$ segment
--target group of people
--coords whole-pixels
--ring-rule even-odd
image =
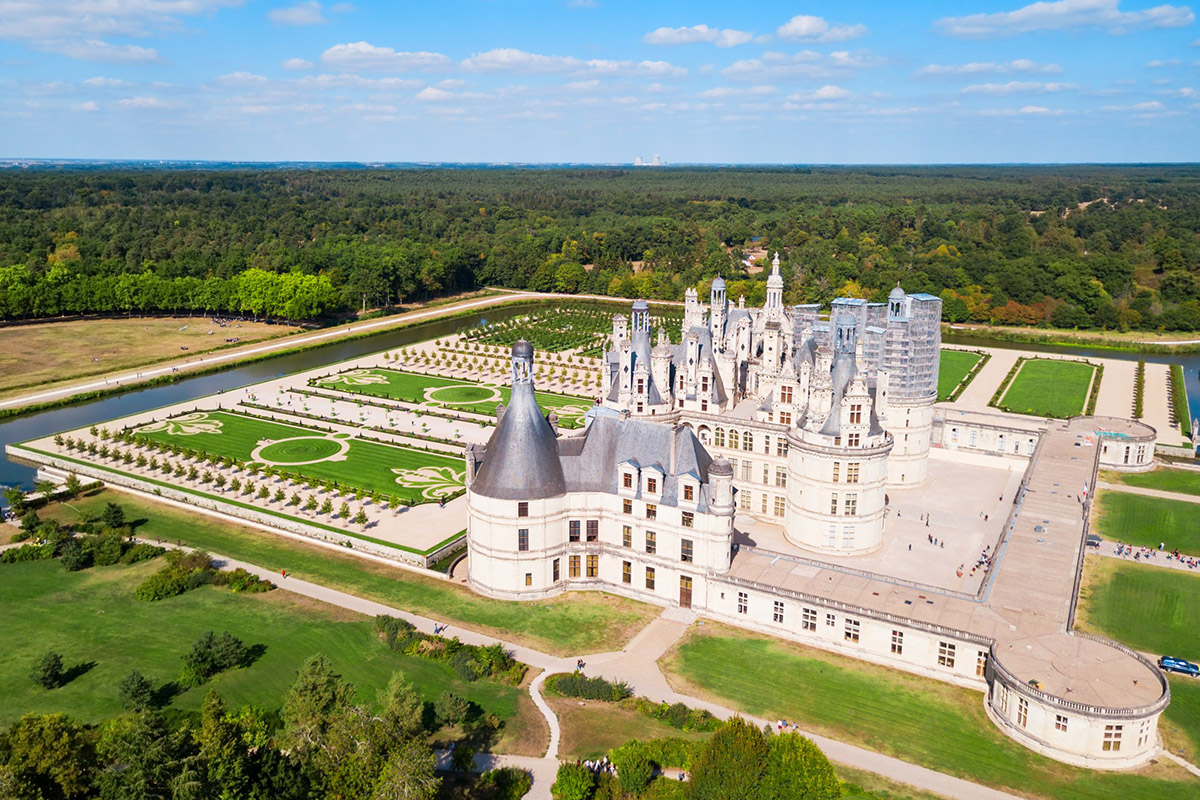
[[[615,776],[617,775],[617,770],[606,754],[603,758],[596,760],[588,760],[578,761],[575,763],[584,767],[594,774],[606,773]]]
[[[780,734],[787,732],[799,732],[799,728],[796,724],[778,718],[775,724],[776,732]]]
[[[1167,561],[1174,560],[1190,569],[1200,568],[1200,558],[1181,554],[1177,548],[1170,552],[1166,551],[1165,542],[1161,542],[1157,550],[1151,547],[1129,545],[1119,541],[1115,550],[1117,557],[1132,558],[1136,561],[1147,560],[1158,557],[1160,551],[1165,557]]]

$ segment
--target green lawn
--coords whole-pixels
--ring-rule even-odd
[[[1035,754],[1004,735],[985,717],[982,694],[911,674],[709,624],[703,633],[695,632],[662,662],[675,683],[684,683],[752,714],[771,719],[782,717],[818,732],[973,781],[1038,796],[1084,800],[1114,800],[1194,798],[1200,791],[1200,782],[1177,769],[1154,766],[1141,774],[1115,774],[1074,768]]]
[[[367,618],[279,591],[256,595],[237,595],[221,588],[203,587],[163,601],[147,602],[134,599],[133,588],[161,565],[156,561],[130,566],[99,567],[71,574],[56,561],[0,566],[0,605],[5,609],[5,623],[0,628],[0,724],[6,725],[25,713],[65,712],[80,720],[94,723],[121,712],[117,689],[119,681],[135,668],[159,686],[178,678],[182,656],[202,632],[228,630],[249,645],[262,645],[266,650],[251,666],[219,675],[208,684],[177,694],[171,702],[178,709],[197,711],[209,689],[216,689],[234,709],[248,703],[278,709],[302,662],[315,653],[325,653],[343,677],[357,686],[359,701],[371,702],[396,670],[404,673],[430,701],[449,688],[507,720],[517,715],[519,689],[485,681],[462,683],[448,665],[392,652],[377,641]],[[80,674],[63,687],[48,691],[36,687],[27,675],[32,664],[51,649],[60,653],[68,670],[79,667]]]
[[[1173,675],[1169,677],[1171,688],[1171,702],[1159,724],[1159,730],[1163,734],[1167,748],[1194,763],[1200,758],[1200,680],[1185,676]]]
[[[940,355],[938,385],[938,401],[945,401],[958,385],[984,356],[974,352],[949,349],[942,349]]]
[[[1180,469],[1169,469],[1160,467],[1146,473],[1125,473],[1114,471],[1104,471],[1101,479],[1111,483],[1117,483],[1135,487],[1200,496],[1200,472]]]
[[[421,576],[393,567],[176,508],[111,491],[102,491],[70,503],[82,512],[97,514],[109,500],[124,506],[128,519],[144,521],[135,529],[140,537],[175,540],[276,571],[283,569],[300,578],[446,622],[451,622],[519,644],[527,644],[543,651],[563,655],[618,649],[659,612],[656,607],[598,592],[579,592],[551,600],[530,602],[501,601],[484,598],[459,585]],[[39,513],[44,517],[69,522],[79,519],[75,509],[56,503]]]
[[[1011,412],[1063,418],[1081,414],[1084,410],[1092,377],[1096,367],[1081,362],[1046,359],[1030,359],[1025,361],[1000,401],[1000,406]]]
[[[473,382],[412,373],[384,368],[353,370],[313,381],[312,385],[390,399],[444,410],[495,416],[499,403],[509,404],[512,390],[505,386],[489,386]],[[565,428],[581,427],[583,416],[593,403],[586,398],[545,392],[535,392],[538,404],[546,414],[552,411],[559,416],[561,426]]]
[[[1078,624],[1082,629],[1102,634],[1142,651],[1174,655],[1200,662],[1200,638],[1196,635],[1200,626],[1200,572],[1185,572],[1097,556],[1087,556],[1077,615]]]
[[[1200,555],[1200,504],[1179,500],[1164,499],[1104,489],[1097,497],[1098,506],[1095,519],[1095,530],[1106,539],[1135,545],[1157,548],[1160,543],[1165,543],[1168,550],[1178,549],[1183,553]]]
[[[152,440],[248,462],[255,461],[255,452],[265,440],[274,441],[258,452],[257,463],[272,463],[287,471],[322,481],[333,480],[343,485],[389,496],[394,494],[413,505],[452,495],[462,489],[465,468],[461,459],[409,448],[384,444],[224,411],[193,413],[136,428],[137,433]]]

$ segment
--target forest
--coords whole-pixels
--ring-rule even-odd
[[[789,303],[826,302],[840,295],[882,300],[893,285],[942,296],[946,321],[1119,330],[1200,330],[1200,167],[1188,165],[1098,166],[474,169],[16,169],[0,171],[0,319],[50,318],[63,315],[198,311],[296,320],[327,320],[486,286],[678,301],[691,286],[704,296],[717,273],[729,281],[729,297],[759,305],[764,298],[766,272],[747,268],[747,252],[780,253]]]

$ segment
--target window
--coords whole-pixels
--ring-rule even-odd
[[[626,584],[631,584],[632,569],[632,565],[630,561],[622,561],[622,581]]]
[[[683,487],[683,497],[685,501],[694,501],[694,489],[693,485],[689,484],[685,484]]]
[[[775,485],[781,488],[785,488],[787,484],[787,471],[785,467],[776,467],[775,474]]]
[[[791,426],[792,416],[790,412],[779,412],[779,421],[781,424]]]
[[[860,446],[860,434],[856,433],[852,433],[847,435],[847,446],[851,448],[856,448]]]
[[[709,380],[708,376],[702,376],[701,383],[701,392],[706,393],[709,388]]]
[[[846,477],[846,482],[849,483],[855,484],[859,482],[859,475],[860,465],[857,463],[847,464]]]
[[[849,421],[851,425],[859,425],[862,421],[862,404],[850,404]]]
[[[578,578],[580,575],[580,564],[581,560],[579,555],[571,555],[569,558],[569,577],[574,578]]]
[[[1055,719],[1055,731],[1067,732],[1068,728],[1068,720],[1066,716],[1060,714],[1056,714]]]
[[[518,551],[529,551],[529,538],[528,529],[518,529]]]
[[[725,447],[725,431],[721,428],[716,428],[714,432],[714,447]]]
[[[782,624],[784,621],[784,605],[782,601],[774,600],[773,617],[773,622]]]
[[[657,478],[647,478],[647,491],[650,493],[657,493]]]
[[[858,642],[860,638],[861,621],[848,618],[845,620],[844,635],[845,641]]]
[[[623,513],[628,514],[632,514],[633,509],[631,500],[625,499],[623,502]]]
[[[985,676],[986,672],[988,653],[986,650],[978,650],[977,654],[976,675],[981,677]]]
[[[1105,751],[1119,751],[1121,748],[1121,740],[1123,729],[1123,725],[1106,725],[1104,732],[1102,749]]]
[[[997,683],[996,685],[999,693],[999,708],[1002,715],[1007,715],[1009,695],[1007,687],[1002,684]]]
[[[857,507],[857,493],[848,493],[845,495],[844,508],[844,515],[848,516],[852,516],[856,515]]]
[[[836,461],[833,462],[832,481],[836,483],[840,481],[840,462]]]
[[[783,517],[785,513],[786,502],[784,496],[775,496],[773,512],[775,517]]]
[[[628,525],[622,526],[622,545],[627,548],[632,547],[632,528]]]
[[[741,490],[738,494],[740,502],[739,505],[742,510],[749,511],[752,507],[752,493],[748,490]]]
[[[657,506],[653,504],[646,504],[645,515],[646,519],[656,519],[657,513]]]
[[[793,402],[793,387],[789,386],[782,386],[780,389],[780,402],[789,404]]]
[[[814,609],[804,608],[802,610],[802,629],[805,630],[815,631],[817,627],[817,613]]]
[[[753,451],[753,433],[750,431],[744,431],[742,435],[742,449],[748,451]]]
[[[628,489],[633,489],[633,478],[631,473],[623,473],[622,480],[622,484],[623,488]]]
[[[1028,719],[1028,701],[1024,698],[1018,698],[1017,717],[1017,723],[1022,727],[1026,727]]]
[[[836,526],[831,524],[828,529],[827,540],[827,547],[832,549],[832,548],[836,547]]]
[[[826,613],[826,625],[829,627],[836,627],[836,616],[831,613]]]
[[[694,514],[691,512],[681,512],[681,525],[685,528],[694,528]]]
[[[767,513],[768,499],[768,495],[764,492],[761,496],[761,513],[766,514]]]
[[[769,455],[771,451],[770,442],[770,435],[764,434],[763,443],[763,453]]]
[[[645,379],[640,377],[637,379],[636,392],[638,394],[644,394],[645,390]]]
[[[752,473],[753,463],[748,460],[744,460],[741,465],[741,480],[748,481],[752,480]]]
[[[694,558],[693,551],[693,541],[688,539],[681,539],[681,562],[693,562]]]
[[[763,464],[762,469],[762,482],[764,485],[768,485],[770,481],[770,469],[768,464]]]
[[[839,497],[837,492],[833,492],[830,496],[830,514],[836,515],[838,512],[838,507]]]
[[[580,520],[569,520],[569,542],[580,542]]]
[[[598,555],[592,554],[587,555],[586,568],[586,576],[589,578],[594,578],[598,577]]]
[[[779,436],[776,440],[776,456],[785,456],[788,451],[787,442],[785,437]]]
[[[739,433],[735,430],[730,429],[729,434],[729,447],[732,449],[739,449]]]
[[[655,569],[652,567],[646,567],[645,574],[645,582],[647,590],[654,590],[655,586]]]
[[[529,506],[528,502],[523,501],[518,503],[518,510],[517,517],[529,517]]]
[[[748,607],[748,595],[744,592],[738,592],[737,597],[737,612],[740,614],[746,614]]]
[[[855,546],[855,534],[856,530],[854,526],[844,526],[842,530],[842,547],[845,549],[853,549]]]
[[[645,537],[645,552],[649,554],[656,554],[656,533],[652,531],[647,531]]]
[[[586,540],[589,542],[593,542],[598,541],[598,520],[588,520],[586,527]]]
[[[560,579],[560,559],[557,558],[552,560],[552,568],[553,582],[557,583]]]
[[[532,586],[532,573],[525,573],[525,586]]]
[[[903,643],[904,635],[902,631],[898,630],[892,630],[891,635],[891,653],[899,655],[903,653]]]
[[[1139,731],[1138,745],[1140,749],[1148,739],[1149,721],[1142,721]]]
[[[978,442],[978,429],[971,428],[969,438],[969,445],[972,447],[976,447]]]
[[[939,642],[938,661],[939,665],[951,668],[954,668],[955,658],[955,644],[942,641]]]

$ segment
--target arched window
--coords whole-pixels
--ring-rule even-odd
[[[742,435],[742,449],[749,451],[753,451],[753,433],[750,431],[745,431]]]
[[[719,447],[725,447],[725,432],[723,428],[717,427],[714,432],[714,446]]]
[[[729,432],[729,447],[732,449],[739,449],[739,444],[738,431],[731,429]]]

